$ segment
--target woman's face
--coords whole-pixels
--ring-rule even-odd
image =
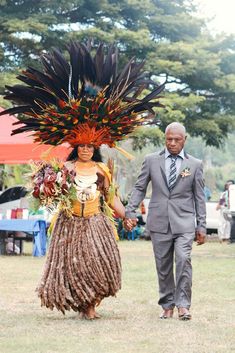
[[[91,160],[94,153],[94,146],[90,144],[79,144],[77,148],[78,159],[83,162],[86,162]]]
[[[224,189],[224,190],[228,190],[230,185],[234,184],[231,182],[226,182]]]

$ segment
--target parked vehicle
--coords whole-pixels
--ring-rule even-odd
[[[207,202],[206,203],[206,222],[207,234],[216,233],[218,229],[220,216],[218,209],[217,211],[216,208],[217,202],[209,201]]]
[[[11,187],[1,192],[0,197],[0,212],[5,213],[7,209],[26,208],[27,208],[27,205],[24,198],[25,197],[27,193],[27,189],[23,186],[17,186]]]

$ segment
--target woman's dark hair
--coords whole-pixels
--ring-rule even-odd
[[[235,183],[234,180],[230,179],[231,180],[227,180],[224,186],[224,191],[228,190],[228,187],[233,184]]]
[[[94,148],[94,152],[92,158],[93,161],[98,162],[102,162],[102,157],[100,151],[100,149],[98,148]],[[78,158],[77,147],[74,147],[74,148],[69,155],[66,160],[67,161],[72,161],[77,159]]]

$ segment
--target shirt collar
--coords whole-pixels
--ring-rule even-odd
[[[183,148],[177,156],[181,157],[183,160],[185,157],[185,153]],[[165,159],[167,159],[170,155],[171,157],[171,153],[167,150],[169,149],[165,148]]]

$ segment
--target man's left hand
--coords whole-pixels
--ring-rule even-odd
[[[205,243],[206,235],[206,234],[200,231],[196,231],[196,239],[197,245],[201,245]]]

